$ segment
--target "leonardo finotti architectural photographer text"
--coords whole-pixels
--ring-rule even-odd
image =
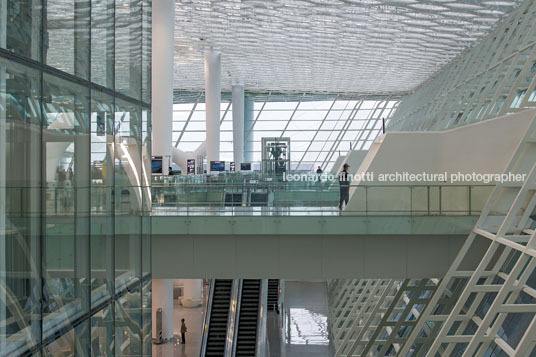
[[[363,172],[365,173],[347,174],[351,181],[366,182],[435,182],[448,183],[452,184],[466,182],[481,182],[485,184],[493,183],[518,182],[524,182],[526,178],[527,174],[515,174],[510,172],[506,173],[463,173],[459,172],[455,173],[425,173],[427,172],[417,173],[401,172],[376,174],[373,172]],[[283,181],[291,182],[296,181],[318,181],[319,179],[323,181],[331,181],[338,180],[338,174],[288,174],[284,173],[283,177]]]

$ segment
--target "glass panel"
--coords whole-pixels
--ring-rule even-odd
[[[10,0],[2,0],[0,3],[0,47],[20,55],[40,61],[41,39],[41,30],[42,0],[20,0],[16,1]]]
[[[142,29],[143,33],[142,44],[142,101],[149,103],[151,102],[151,60],[152,32],[151,28],[152,24],[152,0],[142,0]]]
[[[117,91],[137,99],[141,99],[142,61],[142,42],[140,41],[142,34],[142,13],[141,0],[115,0],[115,12],[116,16],[115,23],[115,86]]]
[[[141,158],[142,137],[141,112],[139,107],[130,103],[116,99],[115,114],[115,218],[115,263],[116,293],[122,290],[131,283],[132,279],[138,279],[141,275],[141,217],[143,200],[142,187],[143,180]]]
[[[93,356],[114,356],[114,322],[113,309],[114,305],[109,305],[91,317],[91,348]]]
[[[45,337],[51,336],[58,330],[68,328],[72,322],[80,318],[89,308],[89,221],[90,153],[88,109],[89,90],[76,84],[49,75],[43,74],[43,100],[44,120],[43,135],[45,155],[45,169],[46,189],[45,212],[44,268],[43,277],[44,286],[43,331]]]
[[[123,296],[116,301],[115,312],[116,319],[115,348],[115,356],[140,356],[142,344],[141,337],[142,310],[141,307],[141,289],[139,281],[131,284]]]
[[[113,291],[114,271],[113,273],[114,211],[114,143],[113,130],[114,120],[113,97],[93,90],[92,95],[91,126],[91,218],[92,222],[91,239],[91,267],[92,307],[99,306],[111,298]]]
[[[46,41],[43,49],[45,58],[45,63],[58,69],[88,80],[89,68],[89,56],[90,2],[87,0],[66,1],[62,0],[47,0],[45,9],[46,13],[45,18],[46,18],[45,29],[48,41]]]
[[[152,285],[151,280],[146,280],[143,285],[142,296],[142,317],[143,327],[142,331],[143,347],[143,356],[150,356],[152,353],[152,310],[151,312],[152,306]]]
[[[11,355],[19,355],[40,342],[41,334],[40,314],[41,310],[41,249],[40,245],[41,229],[40,209],[41,205],[41,188],[40,101],[40,75],[37,71],[0,59],[0,272],[0,344],[4,345],[2,354]]]
[[[85,320],[77,325],[76,327],[63,334],[58,338],[44,348],[44,356],[85,356],[89,356],[90,331],[89,326],[89,320]]]
[[[141,235],[142,245],[141,249],[142,257],[142,276],[150,278],[151,268],[151,221],[150,212],[152,208],[151,187],[151,124],[150,111],[143,109],[142,112],[142,140],[143,144],[142,149],[142,178],[143,205],[142,209],[143,213],[142,220],[142,228]]]
[[[91,1],[91,81],[112,89],[114,88],[114,0],[105,0],[101,1]]]

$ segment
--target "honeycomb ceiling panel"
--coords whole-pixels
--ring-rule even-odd
[[[385,94],[410,92],[491,31],[502,18],[520,4],[522,0],[487,1],[475,0],[217,0],[177,0],[176,5],[175,28],[175,88],[196,90],[204,87],[203,52],[211,48],[222,53],[222,89],[229,89],[233,83],[242,83],[250,91],[292,91]]]

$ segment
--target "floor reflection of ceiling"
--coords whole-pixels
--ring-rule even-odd
[[[287,317],[289,320],[288,343],[294,345],[328,345],[329,341],[327,327],[327,316],[310,310],[306,308],[289,308]]]

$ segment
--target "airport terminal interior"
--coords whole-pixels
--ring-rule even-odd
[[[536,0],[0,0],[0,356],[324,357],[393,356],[535,357],[536,345]]]

